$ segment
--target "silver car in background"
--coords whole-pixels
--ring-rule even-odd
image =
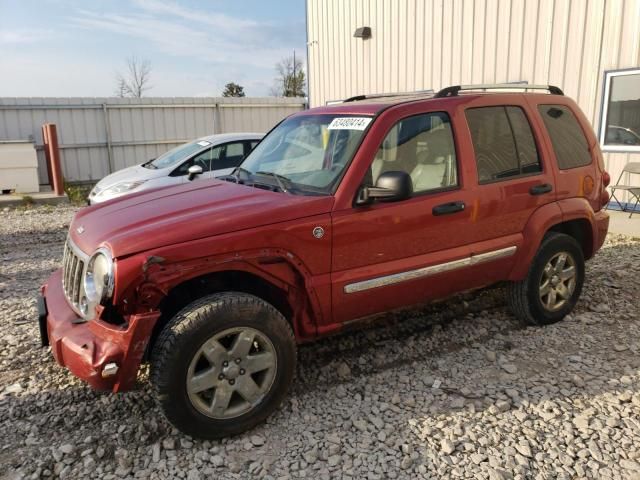
[[[99,203],[128,194],[150,189],[181,184],[196,178],[211,178],[229,174],[241,163],[244,158],[259,142],[265,134],[259,133],[231,133],[206,136],[179,146],[148,162],[120,170],[109,175],[100,180],[91,191],[88,198],[90,204]]]

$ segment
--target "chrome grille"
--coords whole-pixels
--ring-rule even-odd
[[[85,260],[74,247],[69,239],[64,245],[63,262],[63,287],[66,297],[73,307],[77,310],[80,300],[82,288],[81,283],[83,279]]]

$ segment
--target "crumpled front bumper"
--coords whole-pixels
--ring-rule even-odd
[[[42,341],[43,345],[50,344],[53,355],[58,363],[67,368],[76,376],[85,381],[93,388],[99,390],[126,391],[134,386],[140,364],[153,329],[161,312],[156,311],[130,316],[126,326],[113,325],[100,320],[82,321],[68,304],[62,289],[62,271],[58,270],[51,275],[41,290],[43,301],[38,301]],[[113,365],[105,371],[107,364],[115,364],[117,372],[113,374]]]

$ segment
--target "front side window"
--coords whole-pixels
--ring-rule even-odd
[[[601,145],[605,150],[620,151],[640,151],[640,69],[605,72],[603,107],[600,136]]]
[[[175,149],[170,150],[157,158],[143,165],[146,167],[153,169],[159,169],[173,167],[186,158],[187,158],[197,152],[211,146],[210,142],[203,140],[198,140],[196,141],[187,143],[174,148]]]
[[[476,160],[478,179],[479,184],[489,183],[519,176],[538,173],[542,170],[533,134],[528,120],[524,112],[520,107],[512,106],[492,106],[467,109],[466,116],[472,139]]]
[[[332,192],[353,157],[372,118],[368,116],[321,115],[308,114],[290,117],[280,124],[266,136],[246,158],[241,165],[242,171],[254,180],[258,179],[262,180],[275,175],[279,176],[281,181],[289,182],[289,192],[306,191],[320,194]]]
[[[412,178],[414,194],[458,186],[457,164],[452,129],[448,115],[442,111],[404,118],[393,126],[381,144],[375,157],[370,170],[370,178],[365,180],[366,184],[374,185],[381,174],[390,171],[403,171],[409,174]]]
[[[188,174],[188,169],[192,166],[201,166],[203,173],[211,170],[212,159],[216,158],[220,153],[220,147],[213,147],[215,148],[210,148],[202,152],[183,163],[170,174],[172,176],[180,176]]]
[[[568,107],[561,105],[539,105],[538,108],[551,139],[559,169],[569,169],[588,165],[592,162],[592,158],[584,132],[574,115]]]

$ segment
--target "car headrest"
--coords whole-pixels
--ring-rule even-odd
[[[431,131],[427,141],[428,149],[432,156],[443,157],[449,155],[453,152],[453,146],[450,131],[443,129]]]
[[[426,144],[426,149],[417,154],[417,161],[421,164],[439,164],[444,162],[447,156],[453,153],[453,146],[450,134],[447,130],[440,129],[427,132],[426,134],[422,139]]]

